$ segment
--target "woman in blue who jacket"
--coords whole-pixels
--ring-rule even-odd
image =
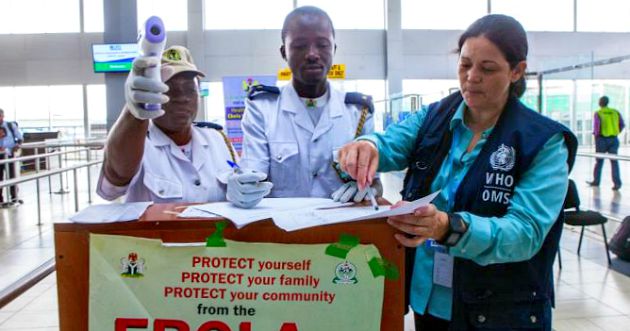
[[[368,186],[376,172],[408,169],[402,193],[404,200],[411,201],[433,192],[440,191],[432,204],[407,215],[389,218],[388,222],[403,233],[395,235],[402,245],[416,248],[407,267],[412,273],[409,289],[410,304],[416,315],[416,325],[419,330],[528,329],[551,330],[551,307],[553,303],[552,267],[562,228],[562,207],[568,184],[568,174],[574,162],[577,142],[573,134],[565,127],[528,108],[518,100],[525,90],[524,74],[528,49],[526,33],[520,23],[506,15],[488,15],[474,22],[460,37],[458,71],[460,90],[380,134],[367,135],[343,148],[339,156],[343,169],[356,179],[361,187]]]

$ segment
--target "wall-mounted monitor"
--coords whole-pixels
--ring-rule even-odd
[[[133,61],[138,55],[138,47],[137,43],[120,43],[116,44],[92,44],[93,68],[95,73],[116,72],[128,72],[131,70]]]
[[[199,81],[199,86],[200,96],[203,97],[207,97],[209,96],[210,86],[210,82]]]

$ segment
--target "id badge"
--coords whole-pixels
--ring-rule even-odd
[[[452,288],[454,257],[453,257],[446,253],[436,251],[434,255],[433,282],[434,284],[449,288]]]

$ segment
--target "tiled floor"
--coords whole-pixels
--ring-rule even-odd
[[[630,331],[630,278],[607,268],[602,239],[598,231],[588,231],[582,249],[581,258],[576,255],[577,242],[579,234],[578,229],[566,227],[561,242],[563,269],[556,268],[557,308],[554,312],[554,329],[558,331],[603,330]],[[43,226],[36,226],[36,211],[34,203],[34,186],[22,185],[22,196],[26,198],[26,204],[17,208],[0,211],[0,284],[1,289],[53,256],[51,221],[65,218],[74,212],[73,194],[59,195],[49,195],[47,185],[43,190],[42,206],[45,219]],[[0,310],[0,331],[30,331],[58,330],[57,302],[55,280],[56,275],[52,274],[18,298]],[[630,185],[625,185],[620,193],[613,193],[607,186],[610,182],[606,164],[601,189],[587,188],[583,181],[590,179],[590,170],[593,164],[587,159],[579,158],[572,176],[578,184],[584,207],[597,208],[615,216],[630,215],[630,201],[622,196],[630,196]],[[396,176],[383,176],[387,198],[391,201],[397,200],[400,183]],[[87,206],[86,185],[81,181],[80,188],[80,203],[82,207]],[[608,228],[609,237],[620,223],[609,222]],[[406,331],[413,331],[410,315],[407,317]],[[59,184],[58,180],[52,182],[54,190],[58,190]],[[92,168],[94,181],[99,169]],[[86,173],[79,173],[80,182]],[[628,164],[621,163],[623,169],[627,169]],[[95,202],[102,202],[94,196]]]
[[[554,312],[554,328],[559,331],[564,330],[630,330],[630,277],[623,275],[600,264],[584,258],[580,258],[575,255],[577,233],[565,233],[563,241],[563,268],[555,274],[557,281],[556,288],[557,308]],[[604,255],[603,248],[597,247],[601,249],[600,254]],[[594,248],[597,243],[590,242]]]
[[[62,194],[53,193],[59,191],[60,185],[59,176],[54,176],[51,182],[52,194],[49,193],[48,180],[40,180],[41,190],[41,205],[42,225],[37,225],[37,211],[35,182],[28,182],[19,186],[19,197],[24,200],[25,204],[0,210],[0,265],[3,269],[0,273],[0,291],[31,271],[54,257],[52,226],[53,222],[65,219],[75,213],[73,192]],[[83,208],[88,205],[87,184],[87,173],[85,168],[78,170],[79,207]],[[91,167],[92,190],[98,175],[99,167]],[[68,178],[64,175],[64,189],[73,188],[72,175]],[[92,203],[102,203],[105,202],[95,194],[92,194]]]
[[[0,330],[6,331],[10,330],[21,331],[29,330],[46,331],[59,330],[56,287],[55,280],[55,274],[53,273],[12,302],[0,310]]]

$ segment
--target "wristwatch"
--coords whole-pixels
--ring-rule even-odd
[[[467,226],[463,219],[459,214],[453,213],[448,213],[449,227],[446,235],[444,240],[440,244],[450,247],[455,246],[467,231]]]

